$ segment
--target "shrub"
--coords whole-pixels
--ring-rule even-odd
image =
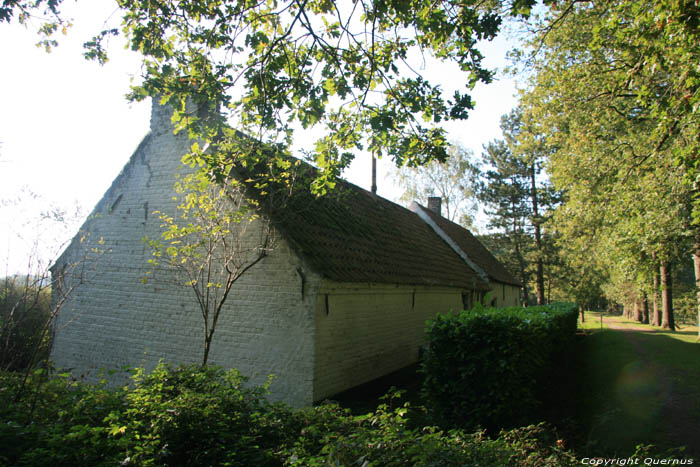
[[[17,399],[24,376],[16,373],[0,373],[0,399],[6,402],[0,405],[0,465],[53,466],[97,465],[114,464],[120,453],[120,447],[109,437],[107,427],[103,421],[109,414],[123,407],[123,392],[106,389],[102,386],[80,384],[64,375],[48,378],[44,370],[35,370],[30,376],[22,392],[23,397]]]
[[[29,276],[11,276],[0,279],[0,370],[19,371],[32,367],[37,361],[45,360],[48,356],[50,345],[48,329],[48,324],[51,317],[50,296],[50,289],[42,284],[36,279]]]
[[[74,382],[66,376],[48,378],[43,374],[33,374],[21,401],[0,406],[0,464],[24,466],[125,465],[143,466],[164,465],[294,466],[349,465],[399,466],[516,465],[573,465],[573,457],[557,444],[555,436],[541,425],[503,433],[496,439],[485,438],[482,433],[469,434],[459,431],[446,432],[432,427],[412,427],[406,420],[407,404],[393,409],[387,404],[381,405],[375,413],[357,417],[334,403],[298,410],[265,401],[266,388],[247,387],[245,379],[238,372],[198,366],[172,367],[160,364],[151,374],[136,370],[132,385],[114,389]],[[0,374],[0,397],[10,401],[22,377],[15,374]]]
[[[125,448],[125,460],[128,464],[143,465],[154,463],[158,465],[277,465],[271,451],[283,437],[280,425],[274,423],[276,409],[265,400],[266,387],[245,387],[246,379],[235,370],[225,371],[218,367],[182,366],[175,368],[161,363],[150,375],[140,369],[133,376],[134,388],[127,391],[125,398],[126,406],[124,410],[111,414],[107,420],[110,426],[110,432]]]
[[[495,439],[490,439],[481,432],[470,434],[457,430],[446,432],[434,427],[411,427],[406,418],[408,404],[392,410],[387,404],[382,404],[371,414],[353,417],[335,405],[322,406],[306,412],[310,423],[308,429],[302,432],[296,444],[286,452],[286,465],[300,466],[355,465],[382,466],[451,466],[480,465],[563,466],[576,464],[575,458],[560,446],[552,432],[543,425],[529,427],[503,433]],[[314,443],[306,444],[309,436],[316,439]]]
[[[26,386],[23,399],[0,410],[0,465],[56,466],[61,465],[279,465],[274,449],[284,442],[284,421],[290,409],[265,401],[265,388],[244,387],[246,379],[234,370],[228,371],[213,367],[189,366],[173,367],[162,364],[148,375],[141,369],[135,370],[132,385],[114,389],[77,382],[65,375],[48,379],[35,374]],[[0,397],[11,401],[21,383],[21,375],[7,373],[0,377]]]
[[[692,291],[674,294],[673,300],[674,316],[676,324],[680,324],[698,326],[698,304],[696,292],[697,291],[693,290]]]
[[[526,308],[486,309],[480,308],[455,314],[439,315],[428,325],[428,346],[420,368],[424,378],[422,390],[431,419],[441,426],[471,428],[481,427],[496,431],[502,427],[512,427],[530,423],[536,419],[536,412],[546,396],[550,381],[557,377],[557,372],[567,360],[575,334],[577,313],[574,305],[559,304]]]

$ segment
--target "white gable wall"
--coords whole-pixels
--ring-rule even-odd
[[[146,284],[142,283],[152,251],[142,240],[144,236],[160,238],[160,221],[152,214],[154,209],[176,215],[175,203],[172,199],[175,171],[182,170],[179,157],[186,152],[189,143],[184,136],[173,136],[168,128],[169,111],[154,105],[151,134],[147,136],[83,228],[90,236],[82,243],[75,239],[58,262],[69,263],[83,259],[88,250],[95,247],[105,251],[97,259],[85,262],[84,282],[76,287],[62,310],[56,325],[52,358],[58,367],[70,368],[74,376],[95,380],[100,369],[141,366],[152,368],[161,360],[176,363],[201,363],[203,348],[202,318],[193,293],[187,288],[165,280],[151,280]],[[275,250],[241,277],[231,293],[214,335],[209,362],[229,368],[236,367],[256,384],[263,383],[270,373],[278,376],[271,388],[272,398],[296,405],[309,405],[312,401],[314,312],[316,292],[321,279],[300,261],[282,238],[278,238]],[[111,377],[114,382],[124,382],[124,374]],[[104,244],[96,244],[101,236]]]

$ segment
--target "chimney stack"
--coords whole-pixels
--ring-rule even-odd
[[[428,209],[432,211],[441,216],[441,197],[428,197]]]
[[[151,111],[150,126],[151,133],[154,135],[167,134],[173,134],[173,127],[171,122],[171,118],[173,114],[173,108],[168,104],[164,105],[160,104],[160,96],[153,96],[151,100],[152,107]]]

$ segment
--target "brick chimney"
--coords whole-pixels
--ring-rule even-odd
[[[173,114],[173,109],[169,104],[161,105],[160,102],[160,98],[157,96],[151,98],[152,107],[151,111],[150,128],[152,135],[171,134],[172,136],[173,131],[173,127],[171,122],[171,118]]]
[[[151,133],[155,135],[165,134],[172,134],[174,130],[172,122],[173,108],[170,104],[161,105],[160,100],[160,96],[151,97],[152,106],[150,124]],[[186,108],[188,113],[196,114],[198,118],[202,119],[207,118],[210,112],[214,113],[218,111],[218,106],[212,108],[204,104],[197,104],[193,99],[187,98]],[[186,130],[183,134],[187,134]]]
[[[432,211],[441,216],[441,197],[428,197],[428,203],[427,208]]]

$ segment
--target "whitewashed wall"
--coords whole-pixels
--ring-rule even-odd
[[[410,365],[418,360],[420,347],[425,341],[425,323],[437,314],[462,310],[462,290],[457,288],[366,284],[347,284],[325,281],[321,286],[316,304],[316,317],[314,395],[316,401]]]
[[[61,258],[64,264],[82,260],[94,246],[105,251],[85,263],[84,282],[76,287],[62,311],[55,327],[55,340],[52,357],[58,367],[70,368],[74,376],[95,380],[100,369],[140,366],[151,368],[160,360],[176,363],[201,363],[203,348],[202,319],[192,291],[167,280],[150,280],[146,285],[142,282],[152,250],[142,241],[144,236],[160,238],[160,220],[152,214],[154,210],[176,214],[173,188],[175,172],[183,170],[179,161],[189,145],[185,136],[172,136],[169,110],[154,105],[151,123],[151,132],[143,141],[74,241]],[[312,403],[315,292],[320,281],[290,249],[280,237],[274,251],[246,273],[234,287],[217,327],[209,359],[210,363],[237,368],[256,384],[263,383],[270,373],[278,376],[271,388],[271,398],[300,406]],[[125,375],[110,376],[114,382],[122,382]],[[90,234],[83,242],[77,241],[85,232]],[[303,297],[301,273],[305,276]]]
[[[520,306],[520,288],[516,286],[508,284],[492,281],[490,284],[490,291],[492,299],[496,300],[494,306],[499,307]]]

